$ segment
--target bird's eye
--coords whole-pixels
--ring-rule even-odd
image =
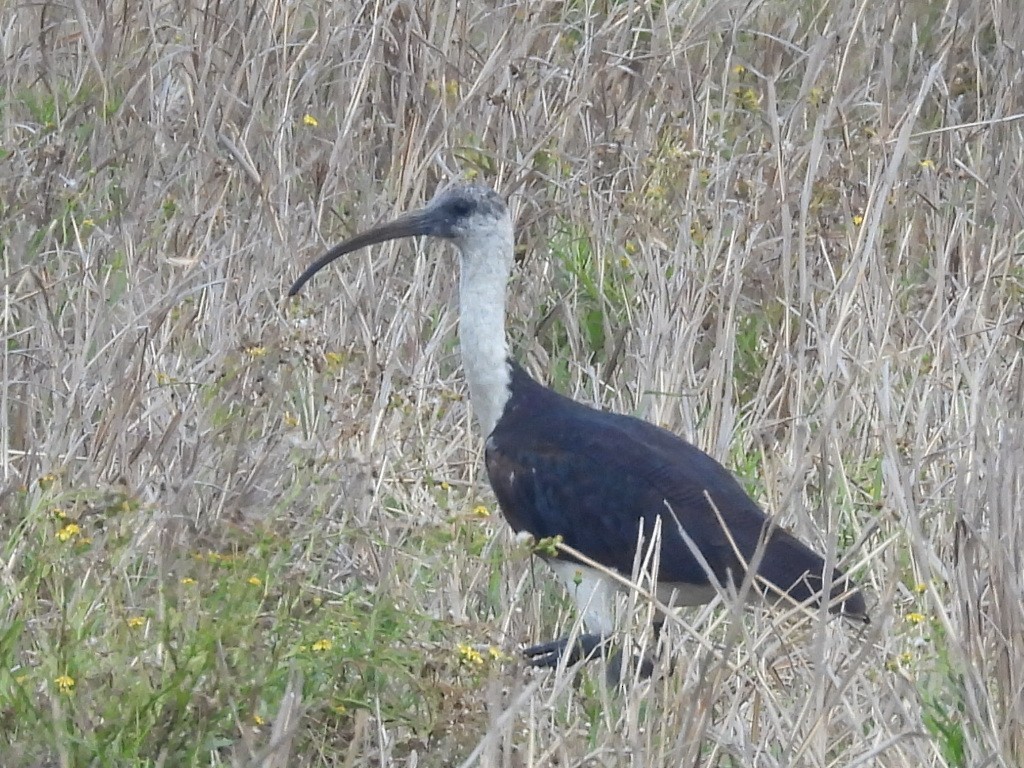
[[[452,201],[449,208],[451,214],[457,217],[463,217],[469,215],[473,208],[472,202],[462,199],[457,199]]]

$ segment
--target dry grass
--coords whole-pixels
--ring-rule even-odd
[[[366,3],[60,5],[46,1],[0,9],[0,246],[3,258],[2,521],[0,544],[0,722],[7,765],[193,765],[1015,766],[1024,761],[1024,474],[1022,130],[1024,21],[1014,0],[878,3],[832,0],[629,2]],[[714,606],[684,613],[674,637],[676,668],[652,682],[609,692],[598,670],[536,675],[503,654],[572,626],[573,614],[493,516],[475,427],[466,406],[455,335],[453,258],[441,246],[389,245],[326,271],[296,304],[281,299],[290,280],[331,241],[423,199],[451,172],[484,178],[510,196],[523,252],[512,286],[511,333],[518,356],[561,391],[670,426],[731,466],[787,525],[852,566],[874,601],[870,630]]]

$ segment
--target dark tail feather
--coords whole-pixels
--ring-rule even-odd
[[[772,533],[758,569],[758,574],[776,590],[797,602],[803,602],[813,599],[817,603],[821,598],[824,587],[823,575],[825,567],[824,559],[783,529],[776,528]],[[864,597],[852,581],[840,569],[833,569],[828,611],[869,624]]]

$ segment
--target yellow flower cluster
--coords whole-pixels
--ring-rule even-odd
[[[474,666],[478,667],[483,665],[485,661],[485,657],[483,653],[475,647],[466,643],[459,643],[456,648],[460,663],[470,666]],[[488,646],[485,651],[489,660],[494,661],[503,661],[510,658],[498,648],[492,646]]]
[[[54,682],[58,690],[62,693],[69,693],[74,689],[75,683],[75,679],[67,674],[63,674],[55,678]]]
[[[80,535],[81,533],[81,527],[75,523],[69,523],[58,530],[56,535],[59,540],[63,542],[66,542]]]
[[[481,653],[475,648],[469,644],[461,643],[457,645],[457,651],[461,662],[473,666],[479,666],[483,664],[484,659]]]

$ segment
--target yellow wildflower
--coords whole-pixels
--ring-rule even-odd
[[[486,506],[481,504],[474,507],[472,511],[472,514],[477,517],[485,518],[490,516],[490,512]]]
[[[180,584],[188,586],[196,584],[196,580],[190,577],[185,577],[180,580]]]
[[[733,93],[738,102],[740,107],[748,111],[756,110],[759,104],[760,98],[757,92],[753,88],[747,87],[735,89]]]
[[[325,652],[331,650],[333,646],[333,642],[330,639],[324,638],[314,642],[310,647],[313,652]]]
[[[59,530],[56,535],[63,543],[81,534],[81,527],[75,523],[69,523]]]
[[[859,226],[863,223],[864,217],[860,214],[855,214],[852,218],[852,222],[855,226]]]
[[[927,590],[927,584],[923,583],[918,583],[913,588],[914,592],[918,594],[924,594]]]
[[[257,726],[262,726],[265,722],[264,718],[258,714],[252,714],[252,720],[253,724]]]
[[[477,666],[482,665],[484,661],[482,654],[476,649],[468,644],[460,643],[457,648],[461,663]]]
[[[61,693],[70,693],[73,689],[75,685],[75,679],[65,673],[55,678],[54,682]]]
[[[303,116],[302,120],[304,125],[308,127],[318,127],[318,122],[317,118],[312,115],[307,113]]]
[[[935,165],[934,161],[926,158],[919,163],[920,167],[924,169],[934,169]]]
[[[252,586],[262,586],[262,580],[258,577],[254,576],[250,576],[247,580],[247,583]]]
[[[926,620],[926,616],[924,614],[917,612],[911,612],[906,615],[906,620],[910,623],[915,625],[923,622]]]

